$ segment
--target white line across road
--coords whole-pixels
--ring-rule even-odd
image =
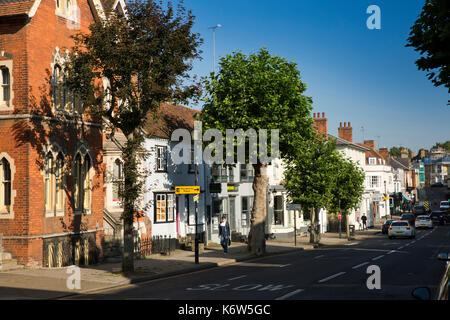
[[[240,276],[233,278],[227,280],[231,281],[239,279],[246,277],[246,275],[241,275],[243,276]]]
[[[330,280],[342,275],[346,273],[347,272],[341,272],[339,273],[338,273],[329,277],[323,279],[318,281],[318,283],[323,283]]]
[[[396,252],[396,250],[392,250],[387,253],[388,255]]]
[[[280,268],[286,267],[292,265],[290,264],[284,264],[286,265],[281,265]]]
[[[305,290],[303,289],[300,289],[296,290],[280,297],[275,299],[276,300],[284,300],[297,294]]]
[[[326,256],[324,255],[320,255],[315,257],[314,258],[314,259],[318,259]]]
[[[386,255],[382,255],[378,256],[372,259],[372,261],[375,261],[380,259],[384,257]]]
[[[362,263],[358,265],[352,267],[352,269],[357,269],[365,265],[369,264],[369,262],[365,262],[363,263]]]

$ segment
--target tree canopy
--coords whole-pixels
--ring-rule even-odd
[[[428,79],[432,81],[435,86],[444,86],[448,88],[450,93],[450,2],[447,0],[427,0],[423,7],[422,11],[419,17],[411,28],[410,34],[406,47],[413,47],[423,56],[416,61],[418,69],[427,72]]]

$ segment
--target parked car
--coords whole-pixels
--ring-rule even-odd
[[[433,211],[430,215],[430,217],[434,224],[435,223],[436,223],[440,225],[444,225],[447,221],[446,222],[447,218],[446,213],[442,211]]]
[[[432,184],[431,187],[443,187],[444,186],[442,182],[439,182]]]
[[[388,219],[390,220],[386,220],[386,221],[382,226],[382,234],[388,234],[388,230],[392,222],[396,220],[393,219]]]
[[[411,227],[410,223],[406,220],[396,220],[391,223],[391,225],[388,230],[388,235],[389,239],[392,239],[396,237],[407,237],[412,239],[415,238],[415,228]]]
[[[414,226],[415,224],[415,219],[416,219],[414,214],[410,213],[405,213],[401,215],[401,219],[399,220],[404,220],[408,221],[411,226]]]
[[[438,259],[446,262],[446,267],[437,291],[435,298],[437,300],[442,300],[449,301],[450,299],[450,255],[446,253],[442,253],[438,255]],[[431,291],[429,287],[421,287],[413,289],[412,293],[413,297],[419,300],[431,300]]]
[[[418,228],[433,228],[433,222],[429,216],[427,215],[418,215],[415,221],[415,227]]]
[[[413,208],[413,212],[416,216],[420,214],[424,214],[426,213],[425,209],[423,205],[415,205]]]
[[[450,210],[450,202],[448,201],[441,201],[440,204],[440,210],[445,212]]]

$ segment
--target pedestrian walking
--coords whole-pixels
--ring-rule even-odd
[[[224,250],[224,254],[228,253],[228,247],[231,243],[230,234],[230,227],[225,215],[222,216],[222,221],[219,226],[219,234],[221,242],[221,244]]]
[[[367,218],[364,214],[361,218],[363,225],[363,230],[367,230],[367,227],[366,222],[367,222]]]

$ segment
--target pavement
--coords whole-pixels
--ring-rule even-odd
[[[103,263],[87,266],[80,266],[80,284],[79,288],[70,289],[75,282],[71,281],[73,267],[53,268],[30,268],[0,272],[0,299],[53,299],[94,292],[146,281],[191,273],[205,269],[228,265],[257,258],[246,250],[246,243],[232,243],[228,254],[224,254],[220,245],[211,243],[199,255],[199,264],[195,264],[193,251],[177,250],[169,255],[152,255],[144,259],[135,260],[135,272],[130,275],[121,274],[121,262],[109,263]],[[279,255],[305,250],[316,250],[313,245],[309,243],[309,237],[297,237],[297,244],[294,246],[294,238],[267,240],[265,257]],[[344,232],[341,239],[338,233],[326,233],[321,235],[319,249],[347,244],[356,244],[363,240],[376,237],[380,234],[381,225],[377,225],[372,229],[355,231],[355,236],[348,241]]]

